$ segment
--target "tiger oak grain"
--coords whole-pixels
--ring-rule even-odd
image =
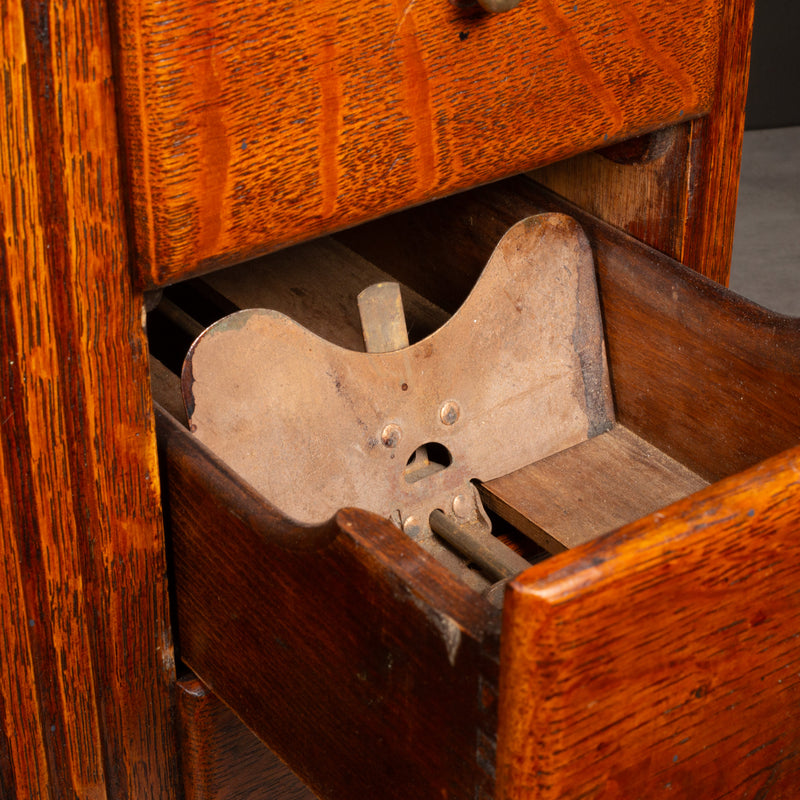
[[[495,16],[441,0],[285,4],[277,8],[268,2],[124,0],[118,4],[123,129],[132,197],[138,269],[143,281],[157,285],[225,265],[407,206],[493,180],[707,112],[714,101],[720,34],[720,0],[681,0],[660,6],[656,15],[647,0],[602,1],[536,0]]]

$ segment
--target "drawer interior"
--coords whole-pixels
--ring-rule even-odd
[[[580,544],[652,512],[708,484],[706,480],[618,422],[609,430],[523,469],[479,486],[482,498],[493,517],[493,526],[503,541],[531,562]],[[178,375],[190,343],[209,325],[230,313],[250,307],[279,310],[321,337],[351,350],[365,350],[356,297],[365,287],[394,278],[335,238],[327,237],[166,289],[149,322],[152,333],[156,395],[160,403],[185,422]],[[421,340],[446,323],[451,314],[406,285],[402,291],[411,344]]]
[[[564,211],[579,220],[594,250],[616,418],[614,427],[582,444],[480,487],[499,539],[540,569],[559,571],[565,551],[663,508],[709,484],[752,466],[800,441],[800,324],[758,308],[572,207],[526,178],[517,178],[393,216],[165,290],[149,319],[154,397],[164,410],[160,423],[178,592],[179,637],[184,658],[212,688],[323,797],[368,796],[394,781],[399,796],[474,796],[492,796],[497,725],[500,617],[490,602],[430,558],[391,523],[349,511],[319,529],[307,530],[285,518],[215,459],[186,431],[177,373],[191,340],[212,321],[243,306],[266,305],[285,312],[321,335],[351,348],[362,348],[354,298],[363,287],[389,276],[402,282],[411,338],[422,338],[442,324],[462,303],[502,233],[521,218],[545,211]],[[379,739],[381,759],[356,775],[346,753],[363,751]],[[328,728],[320,730],[313,716],[323,704]],[[316,640],[320,633],[329,650],[323,658]],[[249,674],[249,663],[258,663],[265,674]],[[397,779],[411,769],[414,781]]]
[[[699,303],[682,288],[698,280],[686,270],[677,281],[665,273],[654,252],[633,252],[612,239],[599,243],[598,270],[617,419],[612,429],[505,477],[482,484],[479,489],[502,540],[532,562],[580,544],[644,516],[792,444],[793,419],[781,404],[775,364],[769,364],[767,399],[762,391],[734,396],[723,373],[730,343],[708,341],[708,346],[722,348],[716,375],[702,351],[710,337]],[[366,286],[388,280],[400,280],[411,344],[418,342],[443,325],[464,300],[504,230],[527,214],[563,208],[564,203],[526,178],[520,178],[382,220],[166,288],[148,322],[152,344],[154,391],[157,401],[186,424],[178,376],[188,347],[204,328],[228,314],[247,308],[267,308],[282,312],[322,338],[351,350],[365,350],[356,297]],[[619,274],[607,269],[623,260],[639,294],[622,295]],[[675,362],[675,352],[690,351],[704,361],[702,371]],[[671,331],[668,317],[647,319],[649,305],[656,310],[669,303],[678,319]],[[740,324],[743,307],[733,309],[732,321],[750,341],[744,346],[757,349],[762,336],[746,333]],[[761,418],[757,437],[751,424],[737,424],[736,408],[744,417]],[[770,395],[776,399],[770,416],[759,412]],[[708,308],[708,319],[721,330],[718,311]],[[729,297],[713,301],[710,283],[703,299],[731,305]],[[694,330],[678,329],[694,320]],[[610,236],[610,228],[594,227]]]

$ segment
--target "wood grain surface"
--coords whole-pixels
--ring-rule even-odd
[[[724,4],[721,21],[721,40],[714,98],[710,113],[700,119],[662,132],[655,137],[655,150],[647,160],[610,159],[605,152],[589,153],[548,166],[533,173],[536,179],[579,206],[694,269],[727,285],[730,263],[743,130],[754,0],[735,0]]]
[[[357,300],[359,293],[370,285],[393,280],[390,276],[334,240],[327,237],[272,254],[245,264],[209,274],[201,280],[240,309],[255,308],[272,309],[283,313],[326,340],[352,350],[365,351],[364,338]],[[449,319],[447,315],[420,295],[403,287],[402,298],[410,342],[415,342],[434,332]]]
[[[550,552],[555,553],[577,546],[662,508],[704,487],[708,483],[639,437],[618,424],[608,431],[507,475],[482,485],[481,494],[486,505]]]
[[[675,254],[677,260],[722,283],[727,285],[731,258],[741,159],[741,149],[745,123],[744,108],[747,92],[755,0],[732,0],[723,4],[721,11],[721,35],[715,93],[711,114],[691,123],[690,166],[687,177],[689,182],[685,224],[680,252]]]
[[[512,583],[506,597],[502,643],[497,797],[503,800],[591,798],[793,798],[799,784],[800,728],[800,642],[797,625],[800,603],[797,587],[800,515],[800,448],[793,449],[604,538],[533,567]]]
[[[721,0],[680,0],[654,8],[648,0],[588,1],[552,0],[524,3],[509,13],[493,15],[442,0],[360,2],[344,7],[330,2],[276,6],[268,2],[124,0],[117,5],[123,126],[136,232],[137,261],[142,280],[159,285],[228,264],[406,206],[515,173],[707,112],[715,99]]]
[[[682,252],[687,218],[687,205],[691,179],[690,171],[692,166],[689,156],[691,135],[691,123],[669,127],[646,137],[652,141],[651,156],[643,160],[634,159],[632,163],[626,159],[609,158],[601,151],[586,153],[546,166],[531,173],[531,177],[590,213],[629,233],[638,239],[679,260]],[[696,266],[702,272],[706,265],[702,263]],[[707,180],[706,176],[698,176],[700,180]],[[734,156],[726,152],[726,158]]]
[[[231,709],[226,706],[198,679],[190,674],[177,681],[178,728],[180,735],[181,766],[185,800],[315,800],[315,796],[235,715]]]
[[[596,229],[588,234],[595,244],[611,370],[615,377],[615,400],[619,421],[709,481],[716,480],[750,466],[800,442],[800,416],[797,400],[800,395],[800,320],[769,312],[663,257],[630,258],[631,246],[621,235]]]
[[[121,200],[107,10],[103,2],[58,3],[3,1],[0,19],[3,101],[0,105],[0,357],[0,796],[7,798],[173,798],[177,791],[170,695],[174,664],[166,591],[166,575],[154,433],[147,378],[146,346],[141,324],[142,296],[132,289]]]
[[[159,433],[166,469],[182,657],[211,690],[231,707],[319,795],[326,798],[455,798],[492,797],[495,731],[483,726],[494,718],[496,698],[497,611],[460,583],[387,520],[353,510],[340,512],[334,520],[319,528],[302,527],[284,517],[224,467],[189,432],[165,415],[159,415]]]

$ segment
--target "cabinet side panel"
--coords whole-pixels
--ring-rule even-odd
[[[0,209],[4,234],[0,254],[0,407],[0,505],[2,520],[0,691],[4,733],[3,784],[16,798],[78,797],[105,798],[173,797],[176,786],[170,692],[174,671],[165,585],[165,562],[140,296],[132,290],[120,193],[107,9],[103,2],[58,3],[3,1],[2,14],[4,104],[0,110]]]
[[[726,285],[729,277],[738,192],[742,145],[745,121],[744,112],[747,92],[754,8],[755,0],[738,0],[722,4],[722,34],[714,104],[709,115],[693,122],[688,173],[688,200],[686,210],[686,223],[680,253],[676,254],[677,260]]]

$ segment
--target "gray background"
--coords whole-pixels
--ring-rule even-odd
[[[749,129],[759,129],[800,125],[800,0],[756,0],[749,87],[746,111],[746,124]]]
[[[734,239],[730,284],[733,290],[770,309],[794,316],[800,316],[800,0],[756,0],[750,77],[746,111],[746,122]]]

